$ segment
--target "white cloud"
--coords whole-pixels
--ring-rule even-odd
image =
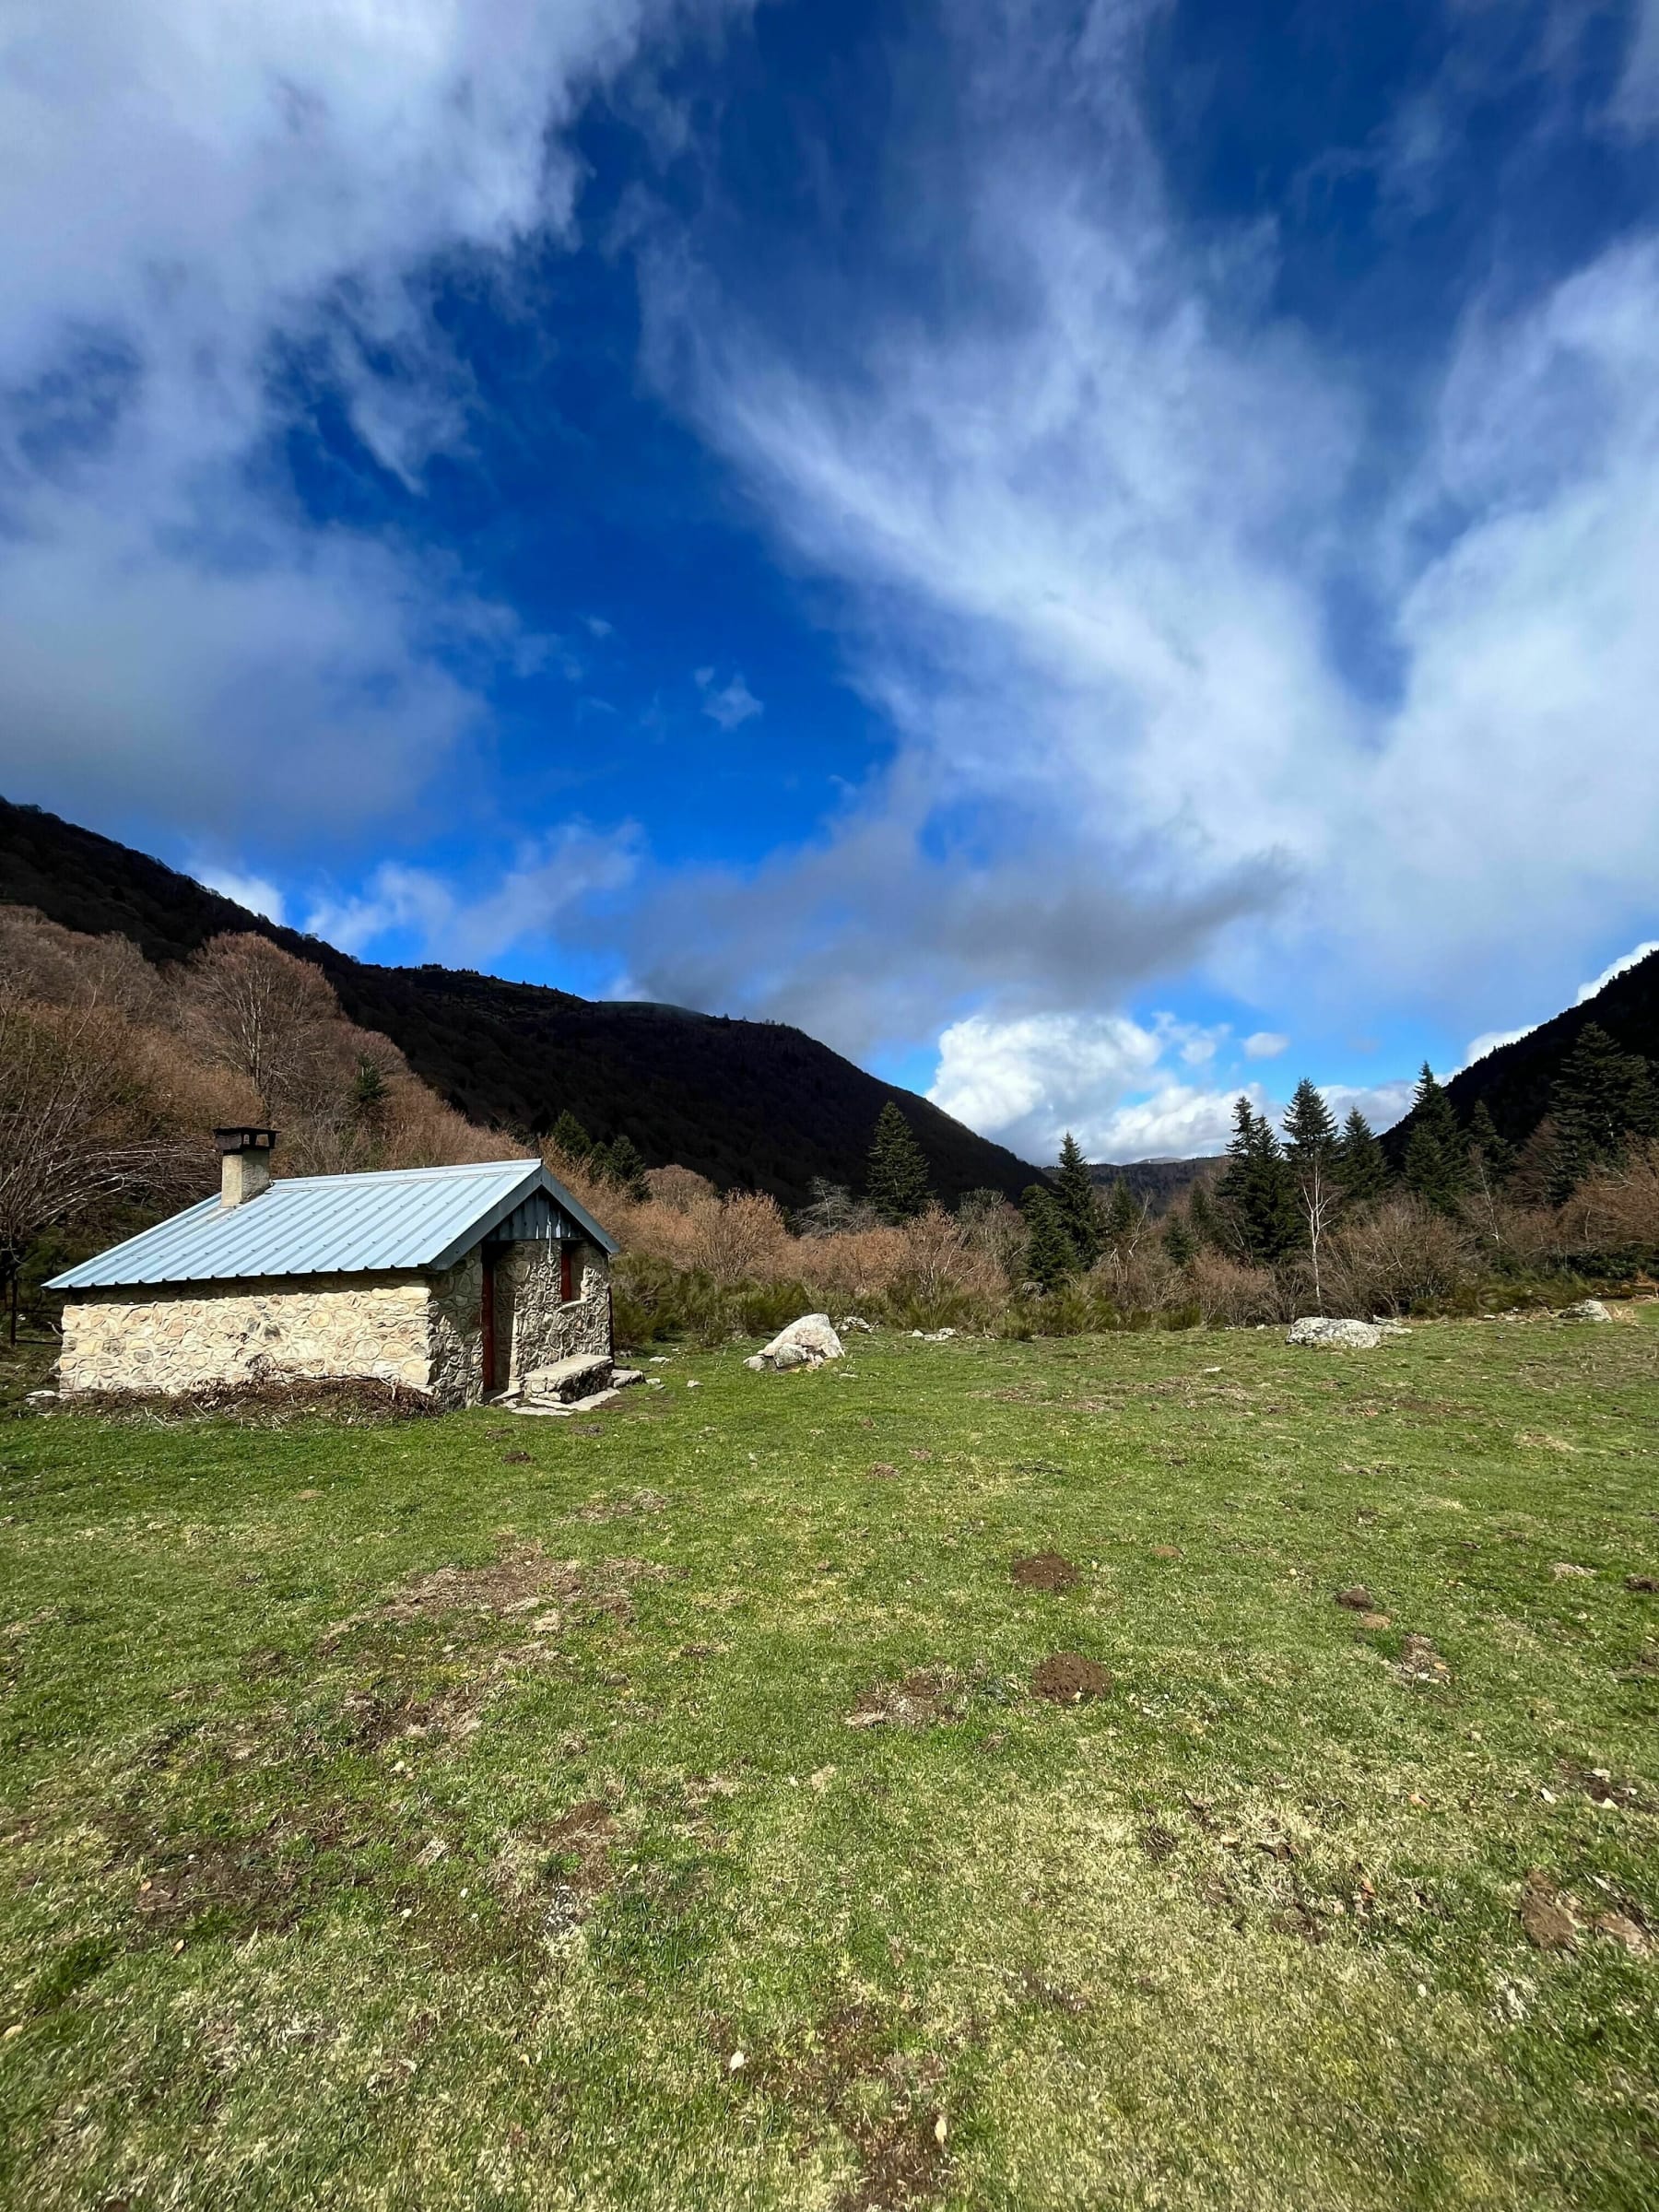
[[[1580,986],[1575,1003],[1582,1005],[1597,994],[1610,981],[1659,950],[1659,940],[1650,939],[1640,944],[1610,963],[1595,977]]]
[[[1611,981],[1653,954],[1659,951],[1659,940],[1650,939],[1639,944],[1612,961],[1595,976],[1579,986],[1574,1000],[1574,1005],[1583,1005],[1593,998]],[[1465,1051],[1462,1065],[1468,1066],[1495,1050],[1530,1035],[1539,1024],[1531,1023],[1511,1030],[1484,1032],[1471,1041]]]
[[[1472,1040],[1466,1047],[1461,1067],[1470,1066],[1490,1053],[1529,1035],[1537,1025],[1534,1024],[1510,1030],[1485,1032]]]
[[[426,957],[464,967],[498,958],[513,945],[552,935],[595,894],[619,890],[632,878],[638,861],[638,832],[629,826],[606,836],[576,824],[522,847],[488,893],[469,897],[433,871],[389,862],[380,865],[360,895],[316,902],[306,919],[306,930],[348,952],[359,954],[393,933],[413,933]]]
[[[1253,1060],[1277,1057],[1286,1050],[1289,1042],[1288,1037],[1283,1033],[1263,1030],[1253,1033],[1244,1039],[1242,1048],[1246,1055]]]
[[[1008,934],[979,1006],[994,1023],[1100,1006],[1100,983],[1055,954],[1040,920],[1054,865],[1078,852],[1146,924],[1121,943],[1112,985],[1127,995],[1159,970],[1159,902],[1211,903],[1182,954],[1253,1004],[1326,1016],[1359,1005],[1476,1026],[1501,998],[1559,1003],[1611,916],[1648,912],[1659,818],[1659,756],[1649,729],[1659,653],[1646,582],[1659,568],[1659,252],[1638,236],[1518,310],[1508,268],[1466,310],[1438,382],[1426,385],[1419,445],[1377,447],[1352,360],[1268,310],[1276,269],[1269,230],[1185,232],[1136,107],[1132,47],[1145,7],[1095,8],[1089,36],[1124,42],[1087,67],[1059,9],[953,9],[952,117],[931,155],[956,197],[949,275],[927,315],[876,314],[837,292],[825,312],[838,345],[807,353],[795,294],[787,327],[683,249],[662,242],[645,273],[652,363],[664,386],[742,471],[793,559],[841,582],[855,679],[899,734],[897,763],[792,871],[781,855],[768,873],[771,998],[810,1007],[814,964],[832,965],[805,918],[857,912],[865,853],[886,842],[917,869],[930,822],[986,824],[994,877]],[[935,940],[932,912],[886,900],[885,958],[871,970],[852,920],[841,946],[869,993],[894,995]],[[1397,688],[1355,682],[1331,647],[1331,596],[1356,582],[1400,669]]]
[[[242,827],[275,811],[331,819],[400,806],[477,723],[482,678],[523,644],[506,610],[468,607],[458,581],[400,547],[317,529],[262,494],[251,460],[286,428],[279,368],[288,357],[322,361],[381,464],[413,487],[434,448],[465,440],[468,380],[429,312],[424,270],[435,255],[469,250],[482,264],[532,229],[569,230],[578,166],[562,133],[586,96],[685,12],[674,0],[16,0],[0,38],[0,257],[7,275],[0,345],[0,758],[8,790],[100,813],[147,805],[185,830]]]
[[[1068,1128],[1091,1159],[1145,1157],[1154,1152],[1209,1151],[1224,1143],[1237,1090],[1206,1090],[1168,1077],[1163,1064],[1171,1055],[1185,1065],[1201,1064],[1225,1030],[1195,1030],[1163,1015],[1149,1026],[1115,1014],[1087,1016],[1047,1014],[1000,1020],[979,1014],[950,1025],[941,1038],[938,1068],[927,1096],[947,1112],[1034,1159],[1053,1159]]]
[[[273,923],[281,925],[286,922],[286,908],[282,891],[263,877],[226,868],[197,865],[193,870],[195,879],[206,887]]]
[[[724,730],[728,732],[764,713],[764,704],[750,690],[741,672],[736,672],[724,685],[714,688],[714,668],[705,667],[695,671],[695,681],[704,695],[702,712]]]

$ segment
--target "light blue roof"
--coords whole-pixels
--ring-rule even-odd
[[[536,1193],[544,1191],[575,1226],[610,1254],[619,1247],[536,1159],[408,1171],[365,1172],[276,1180],[257,1196],[229,1209],[215,1195],[55,1277],[46,1288],[61,1290],[347,1272],[441,1268],[455,1262]]]

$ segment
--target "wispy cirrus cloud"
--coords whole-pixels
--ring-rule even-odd
[[[971,5],[951,12],[944,114],[896,173],[907,193],[958,194],[925,309],[827,294],[832,347],[804,347],[799,299],[786,327],[697,241],[660,234],[646,262],[650,359],[661,386],[737,468],[793,559],[840,585],[849,666],[898,735],[896,762],[815,845],[712,896],[759,901],[768,956],[751,962],[718,930],[701,950],[701,989],[729,1002],[804,1005],[841,963],[863,975],[863,1003],[909,1007],[916,974],[936,975],[940,924],[958,885],[998,924],[996,956],[951,978],[995,1021],[1118,1007],[1175,955],[1260,1007],[1338,1020],[1352,1001],[1454,1025],[1505,997],[1551,996],[1613,916],[1651,913],[1659,760],[1644,732],[1659,657],[1643,581],[1659,560],[1659,261],[1653,233],[1627,234],[1574,270],[1536,279],[1512,255],[1409,363],[1413,408],[1393,406],[1401,358],[1358,359],[1273,304],[1280,252],[1270,222],[1193,225],[1176,199],[1142,99],[1141,41],[1162,11],[1126,0],[1076,15],[1035,1],[1014,11]],[[1055,888],[1083,852],[1093,857],[1096,964],[1067,959],[1054,943]],[[866,971],[863,916],[873,852],[938,895],[909,900],[878,887],[885,961]],[[671,901],[633,957],[674,963]],[[1528,68],[1577,65],[1540,20]],[[1477,53],[1447,100],[1478,98]],[[1427,206],[1446,181],[1422,170]],[[1105,1097],[1079,1089],[1079,1118]]]

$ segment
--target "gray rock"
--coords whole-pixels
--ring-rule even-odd
[[[750,1357],[745,1364],[759,1372],[767,1370],[785,1371],[801,1367],[816,1367],[829,1360],[844,1357],[843,1346],[826,1314],[806,1315],[791,1324],[758,1354]]]
[[[1605,1303],[1595,1299],[1587,1299],[1563,1310],[1560,1314],[1562,1320],[1597,1324],[1611,1323],[1613,1317]]]
[[[611,1386],[616,1389],[620,1389],[641,1382],[647,1379],[641,1370],[615,1369],[611,1376]]]
[[[1310,1316],[1297,1319],[1288,1332],[1287,1340],[1289,1345],[1324,1348],[1369,1349],[1377,1347],[1382,1341],[1382,1330],[1371,1323]]]

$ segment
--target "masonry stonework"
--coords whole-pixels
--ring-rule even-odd
[[[208,1384],[273,1377],[368,1376],[426,1390],[445,1405],[477,1404],[483,1398],[480,1253],[476,1250],[441,1274],[338,1275],[78,1292],[65,1304],[59,1386],[65,1393],[91,1390],[180,1393]],[[561,1301],[559,1246],[526,1241],[505,1247],[497,1263],[497,1343],[506,1356],[500,1382],[516,1382],[531,1370],[577,1352],[610,1353],[609,1261],[597,1247],[577,1247],[580,1297]]]
[[[92,1389],[183,1392],[213,1382],[244,1382],[277,1373],[298,1377],[369,1376],[425,1389],[429,1385],[428,1289],[420,1276],[346,1275],[253,1280],[219,1288],[195,1284],[81,1292],[65,1304],[59,1384],[66,1392]]]

